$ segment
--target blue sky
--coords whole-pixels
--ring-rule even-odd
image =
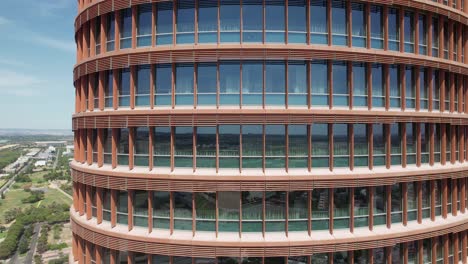
[[[77,13],[76,0],[1,0],[0,13],[0,128],[67,129],[71,129],[71,116],[74,110],[74,90],[72,76],[73,67],[76,61],[74,35],[74,20]]]

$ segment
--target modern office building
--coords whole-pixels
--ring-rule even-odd
[[[76,105],[73,121],[75,157],[71,164],[74,195],[71,217],[73,236],[72,262],[85,263],[221,264],[254,263],[278,264],[403,263],[467,263],[468,189],[468,0],[462,0],[181,0],[79,0],[79,13],[76,19],[77,64],[74,70]]]

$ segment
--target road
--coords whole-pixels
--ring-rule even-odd
[[[24,263],[33,263],[33,259],[35,251],[36,251],[36,247],[39,235],[40,235],[40,230],[42,226],[45,223],[36,223],[34,229],[34,233],[31,239],[30,249],[29,250],[25,259]]]
[[[0,194],[2,194],[14,183],[17,176],[21,173],[30,165],[32,161],[30,160],[16,173],[15,174],[7,183],[0,188]]]
[[[53,166],[53,170],[55,170],[58,163],[58,161],[60,157],[60,149],[57,149],[57,151],[55,161]]]

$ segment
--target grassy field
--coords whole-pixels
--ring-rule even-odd
[[[20,200],[29,196],[29,193],[26,192],[20,188],[21,189],[12,189],[8,192],[6,193],[5,198],[6,199],[1,200],[0,211],[0,223],[2,224],[6,224],[4,216],[6,212],[14,208],[24,208],[25,206]]]
[[[4,150],[0,151],[0,170],[7,166],[8,164],[12,163],[17,160],[20,156],[22,152],[21,149],[6,149],[8,150]]]
[[[72,201],[71,199],[64,195],[59,191],[55,189],[47,189],[44,200],[37,202],[33,204],[23,204],[21,200],[31,195],[22,188],[25,186],[31,186],[31,183],[20,183],[16,182],[12,187],[6,194],[4,199],[0,201],[0,224],[6,224],[4,216],[6,212],[14,208],[23,208],[31,206],[46,206],[51,204],[55,202],[56,203],[71,205]],[[39,188],[47,188],[48,182],[42,177],[48,172],[36,172],[32,174],[31,173],[30,177],[32,181],[32,187]]]

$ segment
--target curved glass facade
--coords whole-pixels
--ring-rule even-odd
[[[75,161],[71,163],[73,182],[73,258],[80,263],[128,263],[207,264],[256,263],[260,264],[419,263],[466,263],[468,234],[462,231],[468,207],[468,183],[464,173],[468,154],[466,118],[468,100],[465,53],[467,44],[465,0],[435,1],[258,0],[100,1],[78,0],[80,13],[76,20],[77,64],[74,73],[76,101],[73,129],[75,133]],[[402,229],[418,239],[414,242]]]
[[[226,125],[191,127],[187,126],[165,127],[142,127],[114,129],[114,135],[111,130],[93,129],[89,139],[93,144],[93,155],[87,162],[96,163],[103,157],[103,164],[112,164],[112,138],[116,143],[117,166],[129,166],[129,154],[133,161],[132,166],[147,168],[150,163],[156,168],[187,168],[202,169],[206,168],[229,169],[304,169],[311,171],[322,168],[366,168],[414,165],[418,166],[441,162],[440,147],[442,140],[448,147],[445,152],[446,160],[453,163],[460,160],[460,155],[465,156],[466,149],[460,154],[459,150],[460,144],[464,144],[465,130],[458,126],[423,123],[366,124],[313,123],[313,124],[275,125]],[[97,141],[98,132],[102,131],[103,141]],[[451,149],[453,145],[456,150],[453,160]],[[442,138],[442,134],[451,136],[448,140]],[[101,145],[103,149],[102,153],[97,150]]]
[[[287,191],[193,192],[145,191],[141,190],[127,191],[100,189],[105,204],[101,208],[104,221],[110,221],[114,213],[118,224],[128,225],[131,220],[134,227],[147,227],[152,224],[153,229],[189,230],[199,232],[239,232],[243,233],[262,232],[309,232],[329,231],[362,227],[367,228],[384,225],[388,227],[393,224],[409,224],[413,221],[428,220],[442,216],[442,210],[454,215],[460,210],[461,191],[465,191],[466,177],[456,180],[437,180],[417,182],[399,183],[393,185],[349,188],[339,188]],[[109,209],[109,200],[112,193],[116,198],[116,211]],[[441,188],[446,185],[451,188],[456,187],[457,195],[450,193],[445,194]],[[97,208],[97,195],[93,196],[91,203],[92,208]],[[89,217],[97,217],[95,209]],[[456,210],[452,212],[452,204],[457,204]],[[442,199],[447,199],[447,203],[442,205]],[[92,189],[93,194],[98,190]]]

